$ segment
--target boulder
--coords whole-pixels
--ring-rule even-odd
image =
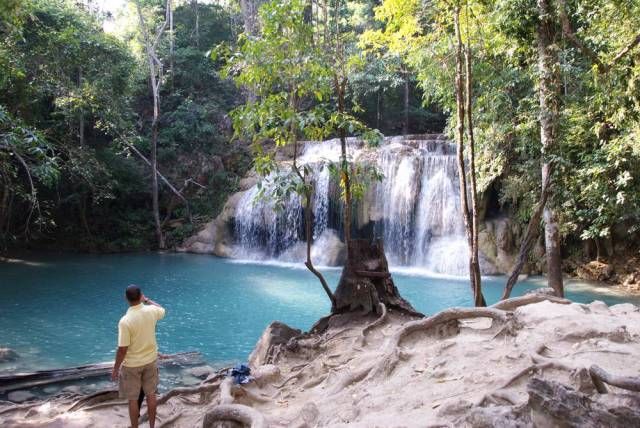
[[[20,390],[18,391],[14,391],[10,392],[7,396],[8,400],[16,403],[20,403],[37,398],[36,395],[28,391]]]
[[[301,330],[292,328],[283,323],[278,321],[274,321],[265,329],[250,356],[248,361],[250,366],[255,368],[267,364],[272,364],[276,358],[279,352],[292,338],[301,335]]]
[[[9,348],[0,348],[0,363],[11,362],[9,361],[14,361],[20,356],[15,351]]]
[[[531,409],[531,419],[535,427],[569,427],[640,426],[640,412],[638,408],[640,400],[637,396],[629,396],[627,402],[623,403],[613,400],[609,397],[597,401],[574,389],[554,381],[533,377],[526,386],[529,396],[528,404]]]
[[[587,263],[577,268],[576,272],[579,277],[583,279],[595,281],[606,281],[612,279],[615,274],[615,271],[613,265],[594,260]]]
[[[217,228],[215,220],[205,224],[203,228],[195,235],[187,239],[182,246],[178,248],[178,251],[193,253],[208,254],[214,253],[216,239],[217,237]]]
[[[245,177],[240,180],[239,185],[240,190],[243,191],[249,190],[251,188],[256,185],[259,180],[258,174],[254,171],[250,171]]]
[[[206,366],[197,366],[199,367],[194,367],[189,369],[188,372],[190,375],[199,379],[206,379],[213,371],[212,367]]]

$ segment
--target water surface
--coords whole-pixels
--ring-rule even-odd
[[[328,299],[314,276],[303,268],[297,268],[236,262],[205,255],[143,253],[107,255],[39,254],[13,262],[0,262],[0,347],[12,347],[22,356],[17,362],[0,365],[0,371],[30,370],[70,366],[112,360],[116,345],[118,320],[128,308],[122,293],[127,284],[139,284],[147,295],[167,308],[167,318],[158,324],[158,340],[162,354],[197,350],[212,364],[217,365],[246,360],[264,328],[275,319],[304,330],[329,311]],[[468,284],[464,279],[445,277],[431,277],[406,272],[393,274],[402,295],[423,313],[430,314],[451,306],[467,306],[472,303]],[[580,302],[589,302],[597,298],[611,304],[629,300],[615,295],[599,294],[596,289],[569,285],[567,297]],[[504,278],[486,278],[483,283],[486,298],[491,303],[498,299],[504,283]],[[514,294],[521,294],[539,285],[541,280],[517,284]],[[327,269],[325,273],[330,284],[335,287],[341,272],[337,269]]]

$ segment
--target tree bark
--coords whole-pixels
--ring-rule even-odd
[[[84,145],[85,135],[85,124],[84,111],[81,105],[79,112],[79,145],[82,146]],[[82,94],[82,83],[83,77],[82,68],[79,66],[78,71],[77,83],[79,94]]]
[[[559,62],[557,51],[553,45],[555,37],[555,27],[552,17],[552,12],[549,0],[538,0],[538,10],[540,21],[538,28],[538,62],[540,79],[539,86],[540,120],[542,152],[542,177],[548,177],[548,198],[553,195],[552,175],[549,171],[554,167],[549,157],[557,144],[558,112],[558,97],[559,85],[558,72]],[[554,210],[548,201],[544,208],[545,230],[545,243],[549,286],[554,289],[558,297],[564,297],[561,263],[560,241],[559,228]]]
[[[294,121],[292,121],[292,131],[294,151],[292,167],[296,174],[305,186],[305,201],[303,209],[304,211],[306,243],[306,258],[305,265],[309,271],[317,277],[331,302],[332,311],[336,305],[335,297],[321,272],[317,270],[313,264],[311,256],[311,252],[313,241],[313,221],[311,204],[313,195],[313,185],[307,185],[306,176],[301,173],[297,163],[298,142],[296,136]],[[291,105],[294,110],[297,110],[298,104],[298,99],[293,90],[291,96]]]
[[[168,10],[167,12],[169,20],[169,42],[170,46],[169,61],[169,73],[171,77],[171,89],[173,92],[174,86],[174,42],[175,38],[174,36],[173,13],[172,0],[168,0],[167,3]]]
[[[410,76],[408,72],[404,72],[403,98],[403,125],[402,132],[405,137],[409,134],[409,105],[410,83]]]
[[[371,242],[361,239],[354,239],[351,243],[349,254],[338,285],[335,292],[335,306],[331,313],[341,313],[360,310],[365,314],[379,311],[382,306],[378,304],[383,303],[387,308],[391,308],[414,315],[419,315],[411,304],[402,298],[394,284],[388,269],[388,263],[384,253],[382,241]]]
[[[341,144],[341,178],[344,195],[344,236],[347,253],[347,260],[350,256],[351,236],[351,223],[352,219],[351,210],[351,186],[346,137],[346,130],[342,127],[339,131],[339,136]],[[334,79],[338,98],[338,111],[342,116],[346,111],[345,103],[346,77],[338,78],[337,75]]]
[[[540,199],[529,222],[520,246],[519,252],[515,264],[507,281],[501,300],[508,299],[528,258],[528,254],[535,243],[539,235],[540,225],[544,210],[548,197],[548,191],[549,175],[543,175]],[[551,170],[547,170],[546,173],[549,174]]]
[[[192,34],[195,40],[195,44],[196,48],[199,48],[200,44],[199,23],[199,10],[198,1],[196,0],[191,0],[191,5],[194,15],[194,27],[193,32]]]
[[[162,24],[157,33],[153,43],[150,39],[146,27],[139,0],[136,0],[136,4],[139,18],[140,27],[143,37],[148,59],[151,89],[153,98],[153,108],[152,133],[150,155],[150,161],[152,172],[151,182],[152,202],[152,208],[158,246],[161,250],[165,248],[165,244],[159,212],[159,197],[157,161],[157,150],[158,130],[160,110],[160,90],[162,70],[162,65],[156,55],[155,47],[166,27],[167,21]],[[171,1],[167,0],[167,19],[171,6]]]
[[[471,243],[470,250],[471,254],[470,263],[470,270],[474,278],[473,282],[474,290],[474,302],[475,306],[486,306],[486,302],[482,293],[481,280],[481,274],[479,262],[478,216],[477,185],[475,165],[475,141],[473,127],[472,94],[473,96],[472,79],[472,54],[469,40],[465,50],[466,83],[466,104],[465,108],[467,119],[468,150],[469,160],[469,170],[471,189],[471,203],[472,207],[471,220]]]
[[[480,275],[479,266],[477,258],[473,256],[474,250],[474,224],[469,211],[466,177],[466,171],[464,159],[465,96],[465,92],[463,82],[462,57],[463,45],[461,39],[459,17],[460,10],[457,7],[454,12],[454,19],[456,38],[457,42],[456,47],[456,71],[455,80],[456,102],[456,134],[459,186],[461,205],[461,210],[463,214],[463,220],[470,253],[469,262],[471,288],[476,306],[484,306],[485,302],[481,292]],[[470,105],[470,99],[466,102]],[[476,205],[476,215],[477,213],[477,203]],[[466,95],[470,97],[470,93]]]

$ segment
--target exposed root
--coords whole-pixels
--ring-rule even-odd
[[[366,338],[369,332],[385,322],[387,318],[388,313],[387,308],[385,304],[379,301],[378,305],[381,315],[374,321],[369,324],[362,330],[360,340],[362,346],[366,346]]]
[[[512,329],[511,322],[513,319],[513,314],[499,309],[491,308],[451,308],[440,312],[430,317],[408,322],[391,337],[387,345],[387,350],[386,354],[378,364],[370,377],[387,376],[392,373],[400,359],[406,355],[399,350],[401,342],[405,337],[414,332],[428,330],[442,324],[463,319],[480,318],[484,317],[489,318],[502,324],[510,330]]]
[[[312,379],[303,385],[302,388],[306,390],[314,387],[320,384],[326,379],[327,379],[328,375],[324,375],[322,376],[318,376],[313,379]]]
[[[496,390],[496,391],[490,393],[485,395],[477,402],[476,406],[483,406],[489,403],[496,405],[503,405],[504,401],[514,406],[520,404],[516,394],[505,391]]]
[[[0,409],[0,415],[16,411],[21,411],[29,409],[35,407],[39,406],[43,403],[39,402],[23,404],[14,404],[11,402],[5,402],[8,403],[8,407],[3,409]]]
[[[98,404],[91,406],[84,407],[83,410],[88,412],[89,411],[106,408],[111,407],[115,407],[128,405],[126,400],[117,400],[119,401],[114,401],[103,403]]]
[[[232,392],[232,389],[234,381],[233,377],[227,377],[220,385],[220,402],[222,405],[229,404],[233,403],[234,399]]]
[[[264,417],[260,412],[250,407],[237,404],[223,404],[214,407],[206,413],[203,421],[202,428],[212,428],[216,422],[225,421],[235,421],[252,428],[266,428],[268,426]]]
[[[242,387],[238,387],[237,389],[239,393],[240,393],[246,397],[247,399],[261,403],[271,402],[271,397],[267,397],[253,392],[248,389]]]
[[[370,372],[374,367],[373,363],[370,365],[360,369],[353,372],[349,372],[344,375],[340,377],[328,393],[332,395],[336,394],[352,384],[360,381],[364,379]]]
[[[182,416],[182,412],[178,412],[167,419],[163,421],[162,421],[158,424],[158,428],[165,428],[171,425],[172,424]]]
[[[190,395],[206,393],[216,391],[220,386],[220,384],[201,384],[194,387],[183,387],[175,388],[167,392],[159,397],[157,401],[158,405],[164,404],[173,397],[185,395]]]
[[[519,307],[544,301],[548,301],[560,304],[572,304],[570,300],[550,295],[542,294],[533,293],[522,296],[508,299],[500,301],[490,306],[490,308],[499,309],[507,311],[512,311]]]
[[[277,385],[274,385],[275,387],[279,389],[283,387],[289,383],[291,381],[295,379],[299,379],[302,375],[302,372],[297,372],[299,373],[296,373],[284,380],[281,384]]]
[[[76,411],[86,406],[90,406],[107,401],[113,400],[118,398],[118,390],[107,390],[105,391],[101,391],[81,398],[74,403],[67,411],[72,412]]]
[[[589,369],[589,373],[598,393],[608,393],[605,384],[608,384],[623,389],[638,392],[640,392],[640,377],[620,376],[612,375],[596,365],[592,365]]]

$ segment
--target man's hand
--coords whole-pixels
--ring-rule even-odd
[[[119,368],[114,367],[112,371],[111,378],[111,379],[113,382],[117,382],[118,381],[119,373]]]

